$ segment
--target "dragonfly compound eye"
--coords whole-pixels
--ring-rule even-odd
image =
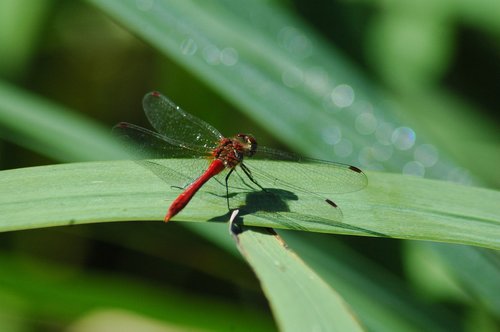
[[[238,134],[237,136],[241,142],[245,145],[245,155],[248,156],[252,156],[256,153],[257,147],[258,146],[257,142],[253,136],[248,134]]]

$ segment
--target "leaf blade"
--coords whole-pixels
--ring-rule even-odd
[[[296,255],[288,249],[282,239],[272,230],[250,228],[235,236],[239,250],[248,262],[260,280],[264,291],[267,295],[278,323],[283,331],[304,331],[308,330],[329,331],[362,331],[363,329],[343,299]]]
[[[178,194],[179,190],[170,186],[167,179],[162,183],[155,174],[135,162],[129,161],[112,161],[68,164],[27,168],[0,172],[0,179],[3,185],[0,190],[0,228],[4,231],[71,224],[128,220],[162,220],[168,206]],[[496,235],[500,226],[498,201],[500,197],[499,191],[461,186],[456,184],[397,175],[370,172],[368,188],[358,192],[335,196],[344,212],[344,221],[329,224],[308,222],[296,219],[300,229],[317,232],[371,236],[377,235],[398,238],[426,240],[467,244],[500,249],[500,240]],[[179,216],[177,220],[194,221],[228,221],[225,199],[218,198],[216,202],[208,193],[202,190]],[[281,228],[294,228],[277,220],[269,220],[250,214],[245,216],[244,225]],[[176,159],[154,161],[172,170],[176,170]],[[301,203],[309,209],[308,204],[319,204],[312,200]],[[299,179],[295,179],[298,185],[308,187]]]

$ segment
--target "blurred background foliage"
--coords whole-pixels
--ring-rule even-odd
[[[214,21],[226,19],[228,12],[259,13],[257,9],[266,8],[268,17],[290,17],[301,34],[295,44],[264,46],[263,53],[286,46],[304,59],[311,40],[327,55],[334,54],[333,65],[351,80],[369,82],[359,89],[353,86],[356,96],[372,90],[383,95],[382,101],[365,97],[386,117],[406,126],[440,155],[445,173],[430,168],[426,173],[418,163],[382,160],[371,162],[357,155],[330,157],[369,169],[387,170],[499,188],[498,166],[500,162],[498,117],[500,64],[500,5],[495,0],[387,1],[336,1],[276,0],[268,7],[244,1],[205,3]],[[122,223],[27,231],[0,234],[0,329],[7,331],[85,331],[121,321],[145,330],[191,327],[217,330],[243,326],[248,330],[275,329],[268,305],[251,270],[235,254],[234,248],[206,234],[226,231],[205,226],[161,225],[154,223]],[[188,111],[201,117],[225,133],[252,132],[264,145],[307,152],[307,147],[299,142],[310,139],[307,130],[295,129],[294,136],[281,135],[257,112],[253,114],[228,93],[221,93],[219,84],[174,57],[165,56],[121,22],[113,21],[105,10],[112,1],[3,0],[0,4],[0,100],[13,96],[39,104],[64,105],[66,111],[104,131],[123,120],[148,127],[140,103],[147,91],[160,90]],[[286,237],[304,257],[343,256],[323,262],[345,278],[331,282],[338,286],[350,279],[342,294],[351,305],[365,307],[361,319],[370,330],[439,330],[493,331],[498,327],[499,303],[486,303],[473,281],[442,261],[467,262],[468,255],[455,255],[438,247],[392,240],[286,233]],[[60,156],[50,145],[30,139],[40,134],[35,122],[21,131],[2,116],[0,120],[0,168],[5,169],[93,159],[82,154]],[[396,311],[391,314],[370,311],[383,293]],[[277,83],[293,90],[300,84],[301,73],[294,72]],[[321,254],[311,252],[296,239],[303,236],[322,246]],[[480,256],[491,263],[498,268],[498,254],[484,251]],[[311,154],[328,159],[326,142],[315,143],[319,150]],[[155,1],[136,0],[137,11],[149,6]],[[358,298],[360,288],[372,297],[372,301]],[[360,275],[373,279],[376,286],[357,279]],[[353,140],[353,149],[359,151],[365,146]],[[326,133],[326,139],[336,140],[335,131]],[[240,37],[252,45],[253,34]],[[475,256],[471,260],[484,268]],[[58,141],[57,131],[51,139]]]

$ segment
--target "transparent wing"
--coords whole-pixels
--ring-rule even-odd
[[[270,227],[281,228],[285,227],[298,230],[311,230],[309,228],[329,230],[333,227],[343,230],[354,231],[363,235],[386,237],[387,235],[378,232],[342,222],[343,214],[341,210],[330,198],[304,190],[287,190],[268,178],[258,179],[258,185],[251,182],[242,167],[237,167],[229,179],[230,195],[231,208],[240,208],[240,215],[251,214],[256,217],[270,222]]]
[[[365,187],[368,181],[366,176],[359,168],[350,165],[315,159],[305,158],[295,154],[279,151],[264,147],[259,147],[257,152],[254,157],[245,159],[244,163],[250,170],[258,181],[262,179],[277,186],[310,193],[321,194],[345,193],[357,191]],[[300,185],[295,184],[299,181]]]
[[[175,158],[181,164],[177,165],[178,170],[174,170],[167,167],[163,167],[165,170],[161,173],[157,167],[154,172],[164,181],[168,178],[174,176],[173,181],[169,184],[181,187],[185,186],[198,177],[205,171],[209,164],[210,160],[210,149],[191,149],[186,147],[180,146],[174,141],[169,138],[147,129],[130,123],[122,122],[113,127],[113,133],[120,138],[124,145],[124,149],[129,152],[131,159],[154,159]],[[150,164],[138,162],[145,166]],[[152,170],[151,166],[146,168]]]
[[[122,140],[127,150],[138,157],[155,159],[156,158],[171,158],[206,157],[210,156],[212,149],[199,146],[187,146],[179,142],[168,137],[139,126],[125,122],[121,122],[113,127],[113,133]]]
[[[210,149],[197,146],[193,150],[189,147],[181,146],[175,141],[158,133],[136,125],[124,122],[122,122],[113,127],[113,133],[120,138],[124,145],[124,147],[130,154],[132,159],[136,159],[139,164],[154,174],[159,178],[181,194],[185,188],[205,172],[212,158]],[[216,204],[226,206],[227,199],[225,181],[227,174],[227,169],[204,185],[193,199],[197,199],[200,196]],[[162,159],[168,158],[168,164]],[[229,188],[230,192],[237,187]],[[244,189],[248,192],[248,186]]]
[[[143,99],[143,107],[148,120],[158,133],[179,144],[179,145],[193,149],[199,148],[215,148],[222,136],[218,130],[202,120],[184,111],[169,99],[158,92],[149,92]]]
[[[312,222],[331,226],[341,221],[343,217],[341,209],[329,199],[318,194],[305,190],[297,190],[293,188],[288,188],[267,177],[263,178],[254,177],[243,164],[235,168],[228,181],[230,208],[232,209],[239,208],[242,215],[247,214],[251,214],[264,219],[272,221],[277,223],[277,227],[284,223],[289,227],[293,229],[302,229],[300,221]]]
[[[239,189],[242,195],[235,195],[235,205],[239,204],[257,216],[272,220],[282,219],[289,223],[293,229],[296,220],[308,221],[331,226],[348,227],[347,225],[339,224],[343,217],[343,213],[329,194],[353,192],[364,188],[367,184],[367,177],[359,168],[349,165],[320,160],[305,158],[295,154],[280,151],[260,146],[255,157],[245,159],[236,175],[232,179],[233,186],[237,188],[254,188],[244,193],[244,189]],[[244,196],[245,202],[241,203]]]

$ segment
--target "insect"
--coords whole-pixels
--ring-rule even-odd
[[[130,137],[136,141],[143,142],[145,147],[154,146],[160,153],[162,158],[183,158],[179,173],[193,179],[170,205],[164,219],[166,223],[183,210],[199,190],[212,178],[226,191],[224,192],[230,210],[230,195],[242,197],[243,191],[247,194],[257,190],[262,193],[267,202],[281,200],[280,193],[290,192],[297,196],[291,200],[297,201],[312,200],[317,202],[311,212],[317,212],[319,205],[332,220],[339,221],[342,217],[342,212],[335,202],[329,198],[324,197],[325,194],[349,192],[358,190],[367,185],[367,177],[359,168],[349,165],[301,157],[297,155],[260,146],[251,134],[238,134],[229,138],[224,136],[216,129],[202,120],[184,111],[169,99],[157,91],[146,94],[143,100],[144,111],[155,132],[130,123],[122,122],[116,125],[114,129],[122,135]],[[302,188],[293,184],[293,179],[300,179],[310,187]],[[267,162],[262,165],[256,165],[254,160],[263,160]],[[237,190],[233,195],[232,189]]]

